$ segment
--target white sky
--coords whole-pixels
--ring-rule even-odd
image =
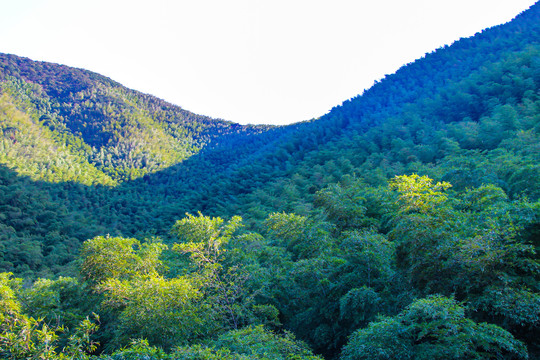
[[[533,4],[534,0],[226,0],[0,0],[0,52],[92,70],[109,77],[128,87],[157,96],[193,112],[243,123],[286,124],[321,116],[333,107],[363,91],[385,75],[437,48],[491,26],[506,22]]]

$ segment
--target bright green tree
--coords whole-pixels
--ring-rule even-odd
[[[157,242],[149,242],[141,244],[137,239],[129,238],[113,237],[107,236],[99,236],[84,242],[80,253],[81,263],[80,272],[84,280],[88,281],[93,284],[98,284],[108,279],[127,279],[133,276],[148,275],[153,275],[157,273],[161,266],[161,262],[159,258],[162,252],[167,246]]]
[[[212,324],[208,322],[205,312],[205,306],[199,302],[202,294],[190,278],[183,277],[166,279],[158,275],[140,275],[127,280],[109,279],[99,285],[98,290],[104,294],[105,298],[102,307],[118,311],[118,321],[115,326],[115,333],[114,344],[128,344],[131,339],[139,338],[146,339],[152,344],[157,345],[165,349],[169,349],[173,346],[183,344],[205,336],[212,330]]]
[[[242,300],[245,294],[242,284],[245,280],[245,275],[236,267],[225,269],[223,263],[228,242],[233,238],[233,234],[241,227],[241,217],[236,216],[226,223],[220,218],[213,218],[205,216],[200,213],[196,216],[189,214],[183,219],[176,222],[173,228],[173,232],[181,241],[173,246],[173,250],[183,254],[190,254],[190,258],[197,269],[194,278],[206,292],[207,301],[216,312],[217,316],[221,317],[235,329],[239,327],[239,312],[243,311]]]

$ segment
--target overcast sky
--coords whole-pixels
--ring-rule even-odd
[[[0,0],[0,52],[29,57],[34,60],[55,62],[98,72],[131,88],[157,96],[193,112],[242,123],[286,124],[322,116],[333,107],[360,93],[386,74],[393,73],[401,66],[461,37],[468,37],[485,28],[506,22],[533,4],[534,0],[199,0]]]

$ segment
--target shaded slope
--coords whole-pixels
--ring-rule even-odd
[[[450,154],[456,155],[462,150],[481,151],[494,150],[501,145],[517,150],[521,141],[526,141],[533,148],[537,132],[538,52],[540,36],[540,4],[536,4],[509,23],[485,30],[471,38],[464,39],[431,53],[378,82],[363,94],[345,102],[320,119],[299,125],[296,134],[266,155],[264,160],[238,171],[235,176],[239,179],[225,189],[221,187],[214,197],[219,198],[225,194],[255,192],[247,201],[249,207],[262,215],[261,206],[271,210],[292,210],[298,201],[298,209],[311,207],[311,195],[326,185],[339,180],[342,175],[355,173],[373,182],[381,182],[393,174],[433,167]],[[520,151],[517,157],[528,157],[526,164],[535,168],[536,151]],[[505,116],[505,112],[514,112],[518,119],[514,125],[499,124]],[[507,188],[515,186],[509,183],[521,181],[515,175],[512,181],[507,175],[503,181],[508,181]],[[468,129],[476,134],[469,144],[465,139]],[[260,189],[260,183],[269,183],[265,189]],[[261,195],[269,204],[261,203]],[[238,183],[245,184],[240,190]],[[439,172],[436,177],[445,176]]]

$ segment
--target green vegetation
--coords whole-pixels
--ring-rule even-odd
[[[26,287],[7,273],[2,278],[4,346],[13,358],[38,354],[52,358],[75,351],[84,352],[94,348],[115,357],[152,355],[157,358],[218,359],[255,358],[267,359],[316,358],[305,344],[294,339],[294,334],[327,357],[336,358],[343,347],[342,359],[371,358],[525,358],[540,345],[535,334],[539,330],[540,298],[537,288],[540,272],[529,226],[538,223],[539,206],[519,200],[509,200],[501,189],[492,185],[468,190],[461,194],[449,192],[449,183],[434,183],[429,177],[414,175],[396,176],[388,185],[376,188],[358,186],[358,179],[347,179],[346,192],[359,199],[373,198],[365,208],[360,201],[349,213],[357,219],[354,224],[343,218],[324,219],[320,215],[309,217],[285,213],[271,213],[262,225],[263,234],[246,231],[239,216],[229,220],[189,214],[173,226],[174,239],[167,246],[153,238],[141,243],[135,239],[99,236],[83,243],[78,263],[79,279],[38,280]],[[372,226],[386,221],[387,231]],[[90,316],[96,313],[102,315],[92,323]],[[366,214],[381,211],[368,220]]]
[[[540,8],[538,4],[510,22],[438,50],[386,77],[360,96],[347,101],[319,119],[284,127],[244,126],[196,115],[152,97],[129,90],[109,79],[87,71],[0,54],[0,357],[8,359],[479,359],[523,359],[540,357],[540,266],[538,254],[540,243]]]
[[[479,324],[465,317],[463,307],[459,306],[454,300],[438,296],[416,301],[395,317],[385,318],[370,324],[367,328],[356,331],[344,349],[342,359],[442,359],[507,358],[524,359],[528,358],[527,353],[522,343],[513,339],[509,333],[497,326],[483,323]]]

